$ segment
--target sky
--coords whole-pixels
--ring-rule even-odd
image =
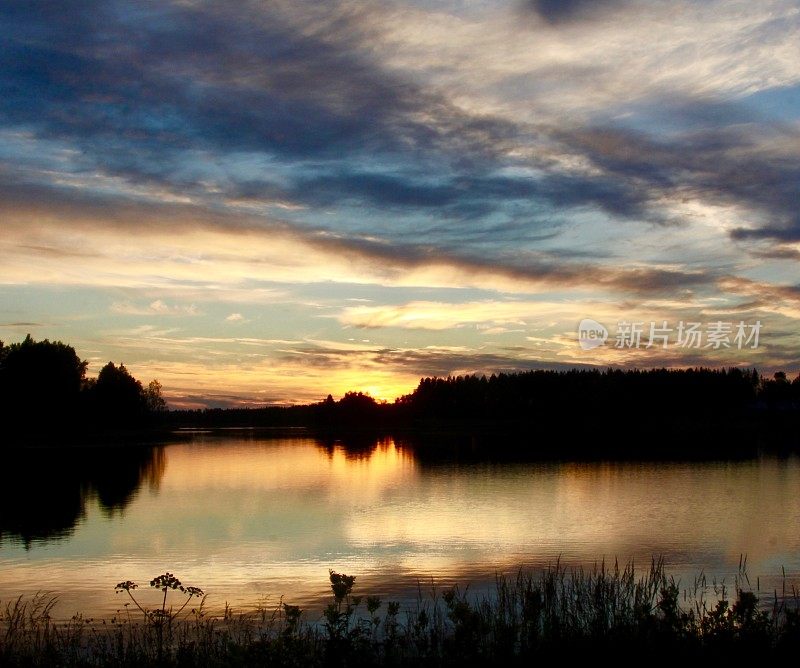
[[[737,366],[798,374],[800,363],[800,2],[782,0],[358,0],[237,2],[77,0],[71,3],[6,0],[0,4],[0,341],[49,338],[72,344],[95,375],[106,362],[124,363],[139,380],[159,379],[172,408],[308,402],[358,389],[388,401],[413,390],[420,377],[544,368]],[[588,318],[606,338],[587,346],[578,324]]]

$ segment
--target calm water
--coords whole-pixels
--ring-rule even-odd
[[[79,610],[89,615],[112,615],[125,601],[112,590],[117,582],[130,579],[146,585],[150,578],[167,570],[206,590],[210,606],[251,607],[265,598],[269,606],[280,600],[314,606],[327,594],[328,568],[357,575],[357,591],[408,598],[418,582],[470,582],[478,589],[498,572],[514,573],[519,567],[538,567],[558,559],[570,565],[589,564],[603,558],[648,564],[652,555],[664,555],[669,568],[687,584],[700,572],[732,582],[742,554],[747,554],[749,577],[766,591],[780,582],[782,566],[795,585],[800,566],[800,463],[797,459],[718,463],[565,463],[489,464],[422,463],[409,451],[387,440],[355,453],[338,444],[326,446],[312,439],[253,439],[196,435],[193,441],[135,454],[121,454],[48,467],[43,458],[6,469],[0,524],[0,601],[45,589],[60,593],[59,616],[67,617]]]

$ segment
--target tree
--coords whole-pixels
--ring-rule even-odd
[[[147,407],[145,393],[140,382],[132,376],[123,364],[117,366],[110,362],[101,369],[94,387],[95,402],[100,422],[117,427],[129,426],[145,414]]]
[[[76,422],[81,389],[85,378],[87,362],[80,359],[72,347],[59,341],[52,342],[45,340],[37,342],[29,335],[21,342],[7,346],[0,344],[0,402],[6,413],[6,426],[16,428],[29,428],[41,431],[45,428],[56,430],[63,427],[65,421]],[[41,416],[47,416],[47,421],[40,420]]]
[[[162,385],[158,380],[154,379],[149,383],[147,388],[144,392],[146,408],[151,413],[160,413],[166,411],[166,402],[162,395]]]

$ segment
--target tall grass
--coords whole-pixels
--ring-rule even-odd
[[[261,606],[249,613],[235,613],[227,607],[220,616],[206,613],[203,597],[195,607],[182,607],[180,613],[163,603],[160,609],[133,608],[114,618],[96,622],[77,616],[65,623],[55,623],[50,616],[57,597],[47,594],[13,600],[0,609],[0,664],[12,666],[234,666],[257,665],[296,666],[444,666],[529,664],[534,659],[610,658],[618,663],[713,659],[762,660],[796,653],[800,645],[800,615],[796,591],[775,592],[770,602],[757,600],[743,571],[730,590],[697,577],[691,588],[682,590],[666,572],[662,561],[655,561],[640,575],[631,564],[567,570],[558,563],[537,573],[522,572],[513,578],[498,576],[491,592],[477,596],[459,587],[419,594],[416,603],[401,611],[399,603],[353,595],[356,577],[330,572],[332,599],[320,618],[308,619],[303,611],[282,601],[272,609]]]

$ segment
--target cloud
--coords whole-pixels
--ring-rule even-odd
[[[196,291],[207,285],[221,298],[229,287],[245,281],[296,282],[299,276],[314,276],[314,280],[395,285],[451,287],[465,285],[516,292],[533,290],[549,284],[598,287],[641,293],[668,291],[706,285],[715,280],[712,272],[674,266],[618,267],[588,261],[603,253],[597,250],[508,251],[502,229],[496,250],[485,244],[474,255],[471,248],[385,239],[376,234],[349,234],[318,226],[297,226],[275,217],[259,217],[196,203],[140,201],[132,197],[112,197],[78,188],[42,186],[11,179],[0,202],[7,229],[14,232],[0,243],[0,254],[5,260],[0,271],[0,281],[109,286]],[[491,185],[504,193],[508,182],[500,181]],[[69,237],[62,234],[65,223],[74,231]],[[75,262],[74,250],[82,252],[81,262]]]
[[[592,307],[597,313],[601,310],[606,314],[611,310],[605,305],[558,303],[544,301],[493,301],[454,303],[432,302],[412,302],[398,305],[378,306],[357,306],[345,308],[337,317],[343,325],[367,328],[381,328],[390,327],[439,331],[468,326],[482,325],[486,328],[512,324],[526,326],[526,320],[549,320],[569,314],[585,312]]]
[[[523,7],[534,12],[549,23],[556,24],[585,17],[623,4],[623,0],[524,0]]]
[[[430,377],[435,376],[442,377],[462,375],[490,375],[494,373],[541,369],[556,369],[587,368],[595,365],[588,363],[563,362],[556,360],[541,361],[535,357],[537,353],[533,348],[523,348],[512,354],[508,354],[473,351],[456,352],[432,349],[395,351],[388,351],[379,355],[377,360],[394,368],[403,367],[409,368],[421,376]]]
[[[665,141],[638,131],[616,127],[593,127],[571,131],[561,130],[559,135],[563,142],[577,150],[605,173],[646,195],[652,204],[664,199],[681,198],[742,207],[755,222],[762,220],[761,224],[751,228],[735,228],[728,231],[735,240],[771,238],[787,242],[800,240],[800,218],[796,205],[796,185],[800,180],[800,153],[797,132],[791,128],[762,127],[747,124],[682,133]],[[697,101],[694,108],[702,109],[704,104]]]
[[[748,298],[748,301],[740,305],[741,309],[766,313],[777,313],[793,320],[800,320],[800,285],[786,285],[772,284],[739,277],[728,277],[720,280],[720,288],[734,294]]]
[[[800,259],[800,250],[793,248],[778,247],[765,250],[755,250],[751,251],[751,254],[756,257],[771,260],[796,260]]]
[[[451,101],[445,91],[418,83],[415,77],[387,67],[366,49],[363,40],[373,36],[363,25],[365,16],[335,9],[318,14],[315,30],[304,29],[295,10],[283,3],[232,13],[213,3],[202,6],[172,5],[131,14],[104,3],[74,17],[74,31],[63,32],[61,19],[49,13],[25,14],[24,5],[13,4],[9,11],[8,86],[16,93],[4,102],[7,125],[25,128],[40,140],[67,140],[75,150],[71,170],[122,177],[127,184],[157,185],[191,198],[228,197],[232,202],[255,198],[270,206],[280,203],[321,206],[361,203],[393,209],[427,210],[463,221],[501,215],[521,221],[508,234],[525,235],[526,221],[565,207],[594,207],[613,215],[638,218],[648,217],[647,199],[635,183],[598,173],[558,169],[527,179],[496,174],[497,167],[520,163],[545,169],[555,158],[544,128],[478,110],[466,110]],[[268,177],[259,180],[235,162],[243,156],[259,156]],[[276,160],[314,159],[313,168],[276,168]],[[106,48],[116,35],[125,46],[124,59]],[[390,173],[376,167],[389,161]],[[358,156],[362,170],[351,168]],[[511,156],[523,149],[524,159]]]
[[[588,135],[612,133],[599,125],[582,134],[569,126],[571,116],[544,110],[566,86],[589,87],[576,73],[564,78],[564,67],[601,67],[604,81],[627,70],[582,49],[566,64],[555,39],[530,60],[518,29],[508,38],[509,26],[488,15],[482,24],[489,44],[508,49],[503,70],[488,57],[480,59],[486,78],[467,71],[470,24],[451,14],[449,35],[438,13],[365,6],[356,11],[348,4],[335,2],[314,10],[280,2],[228,11],[223,3],[151,5],[135,13],[112,3],[88,3],[68,21],[38,4],[12,2],[3,6],[6,35],[2,73],[11,94],[0,101],[0,115],[6,127],[28,135],[30,142],[63,143],[58,182],[63,207],[74,194],[62,187],[71,180],[79,190],[96,189],[103,176],[107,205],[96,199],[95,205],[110,221],[124,216],[125,194],[136,193],[164,201],[181,198],[213,207],[285,207],[298,227],[322,208],[337,207],[340,234],[374,228],[388,211],[395,219],[381,234],[395,240],[426,229],[429,242],[451,252],[472,252],[488,243],[532,246],[565,223],[565,210],[597,211],[610,218],[665,222],[662,203],[664,196],[731,197],[772,213],[777,205],[785,210],[794,168],[778,171],[774,153],[742,155],[742,143],[713,151],[721,136],[688,136],[671,149],[621,130],[616,154]],[[505,109],[480,96],[468,105],[456,82],[462,74],[497,82],[504,96],[503,73],[530,77],[514,87],[529,94],[518,106],[532,108],[540,120],[530,123],[514,105]],[[724,104],[706,96],[706,105],[670,105],[688,123],[743,123],[754,118],[744,107],[720,117]],[[683,91],[644,91],[636,97],[650,104],[638,107],[652,118],[668,102],[695,92],[691,84]],[[783,32],[761,12],[748,10],[746,25],[771,43],[783,45]],[[375,52],[371,45],[400,38],[394,31],[406,36],[399,46],[416,51],[401,66]],[[528,3],[555,19],[583,14],[590,2]],[[717,41],[745,28],[740,19],[725,13],[709,26]],[[676,59],[685,49],[669,40],[647,40],[646,52]],[[764,188],[738,186],[732,176],[750,161]],[[660,27],[664,2],[646,11],[634,2],[631,16]],[[561,84],[544,96],[536,93],[535,79],[557,72]],[[601,44],[633,44],[606,27],[598,35]],[[31,175],[35,188],[54,176],[51,168]],[[687,16],[710,23],[700,7],[687,3]],[[618,85],[624,88],[651,78],[633,73]],[[431,25],[415,42],[402,30]],[[449,76],[438,85],[429,73],[446,70]],[[162,226],[182,224],[164,211]],[[614,57],[629,63],[642,60],[614,51]],[[771,59],[775,69],[791,58],[787,54]],[[676,30],[674,40],[692,40],[686,30]],[[445,40],[433,54],[427,39]],[[594,117],[619,110],[594,107]],[[632,29],[626,22],[614,28],[624,35]],[[781,16],[781,3],[770,3],[774,15]],[[701,160],[687,159],[699,146]],[[13,160],[14,172],[27,163]],[[591,2],[607,8],[619,3]]]
[[[9,242],[0,246],[0,281],[132,288],[193,293],[206,286],[216,298],[248,301],[247,293],[260,282],[295,283],[300,276],[307,280],[390,286],[446,287],[472,287],[513,292],[530,292],[549,286],[569,286],[627,292],[638,295],[683,292],[714,283],[715,275],[706,271],[669,266],[625,267],[567,260],[560,254],[503,254],[492,257],[473,257],[449,253],[424,245],[386,243],[380,240],[336,235],[322,230],[300,231],[279,224],[263,230],[205,228],[186,229],[178,239],[169,231],[146,225],[133,237],[125,231],[106,227],[85,229],[80,244],[91,251],[93,256],[77,264],[66,256],[61,260],[24,250],[26,233],[56,248],[63,240],[59,227],[40,227],[30,233],[20,224],[17,240],[20,245]],[[147,308],[117,304],[117,310],[164,312],[163,306],[150,304]],[[191,307],[169,307],[173,313],[191,314]],[[253,292],[249,300],[257,299],[259,293]],[[270,289],[265,298],[274,299]],[[11,224],[23,221],[12,217]]]
[[[193,304],[189,305],[170,305],[159,298],[146,306],[137,305],[130,302],[113,302],[110,307],[110,312],[121,315],[136,315],[145,316],[158,315],[181,316],[196,316],[201,314],[200,310]]]
[[[255,397],[247,395],[218,393],[212,391],[201,394],[186,392],[176,393],[172,391],[169,395],[169,405],[172,410],[192,410],[212,408],[230,409],[253,408],[259,408],[269,405],[281,405],[285,403],[284,397],[278,396],[273,397],[260,395]]]
[[[425,373],[583,362],[570,338],[576,316],[666,313],[764,315],[781,344],[759,359],[790,359],[798,306],[794,291],[798,233],[796,202],[800,149],[792,92],[800,80],[800,15],[793,0],[755,2],[526,1],[527,20],[520,20],[519,3],[403,2],[139,3],[87,0],[65,12],[52,3],[10,0],[0,4],[0,266],[7,319],[47,322],[46,296],[58,293],[60,308],[95,302],[103,312],[89,326],[103,328],[102,345],[81,330],[90,347],[124,351],[189,397],[205,391],[223,401],[262,396],[304,399],[372,384],[376,393],[391,399]],[[205,310],[220,319],[257,311],[268,322],[269,306],[292,314],[271,322],[263,340],[215,336],[207,317],[183,322],[180,337],[165,321]],[[595,363],[634,364],[679,361],[610,351]],[[343,327],[371,327],[370,344],[339,345]],[[165,325],[134,331],[125,314]],[[370,300],[355,304],[343,300],[355,294]],[[237,385],[229,396],[219,385]]]
[[[2,73],[11,93],[0,104],[0,111],[11,123],[34,128],[40,136],[76,138],[90,159],[101,158],[103,167],[139,179],[191,178],[191,168],[179,160],[180,153],[191,148],[231,151],[262,151],[290,158],[332,157],[342,152],[411,151],[427,146],[456,146],[461,151],[490,151],[514,126],[505,122],[469,119],[444,99],[391,72],[357,48],[358,26],[335,12],[321,17],[316,31],[293,24],[292,11],[281,3],[239,8],[233,13],[224,2],[199,5],[174,4],[146,7],[135,13],[110,3],[93,3],[91,10],[72,13],[67,31],[62,18],[33,5],[13,2],[4,7],[5,43]]]
[[[241,313],[232,313],[226,317],[225,320],[229,322],[242,322],[245,320]]]
[[[790,218],[785,225],[778,226],[771,224],[767,224],[761,227],[747,228],[736,228],[731,231],[731,237],[736,240],[772,240],[781,243],[794,243],[800,241],[800,219]],[[778,249],[779,253],[786,249]]]
[[[429,346],[421,348],[382,348],[378,346],[360,349],[344,346],[339,347],[308,345],[285,351],[278,364],[301,365],[306,368],[329,372],[333,376],[356,368],[367,379],[376,371],[387,372],[395,377],[409,379],[406,392],[410,391],[421,376],[439,376],[492,373],[504,371],[544,368],[572,368],[576,366],[592,366],[584,362],[563,362],[554,357],[546,360],[537,358],[541,352],[532,347],[522,346],[497,352],[465,347]]]

